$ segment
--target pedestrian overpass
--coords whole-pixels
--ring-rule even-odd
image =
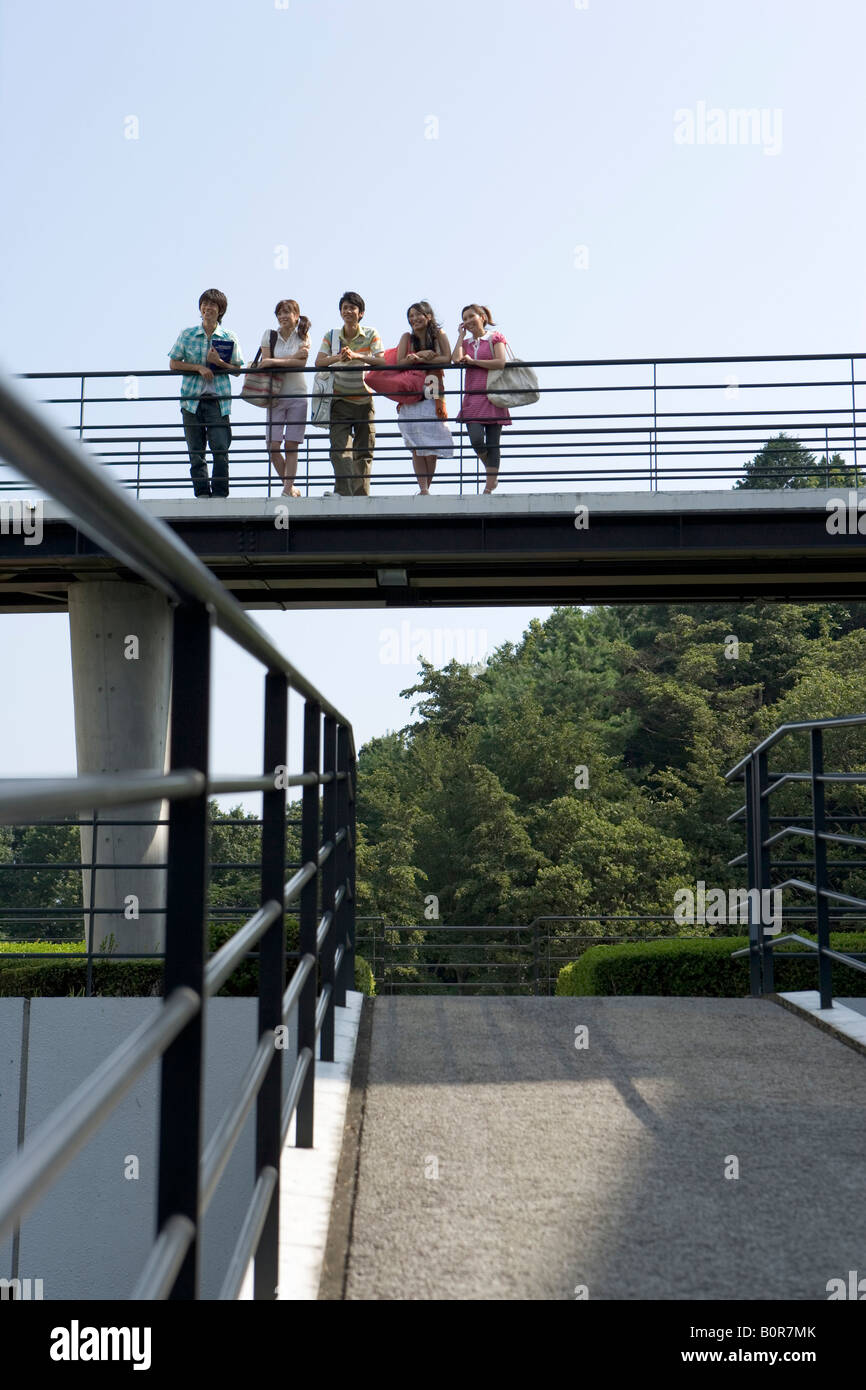
[[[134,588],[154,595],[140,614],[154,648],[169,643],[170,660],[153,665],[145,705],[166,711],[162,733],[150,719],[148,742],[130,713],[116,770],[79,767],[83,776],[0,786],[0,814],[12,824],[22,816],[88,813],[93,845],[101,813],[168,805],[151,868],[165,861],[165,999],[33,1129],[21,1128],[0,1172],[0,1239],[19,1251],[27,1219],[118,1103],[157,1062],[161,1067],[154,1233],[136,1283],[122,1297],[174,1301],[201,1297],[202,1223],[253,1110],[255,1164],[217,1297],[234,1301],[245,1290],[263,1301],[287,1295],[287,1211],[314,1207],[289,1150],[315,1152],[322,1121],[332,1147],[315,1180],[333,1182],[307,1295],[350,1299],[483,1298],[483,1299],[825,1298],[828,1281],[858,1268],[865,1233],[861,1202],[866,1020],[833,1025],[833,962],[864,968],[830,947],[827,846],[840,839],[824,803],[823,735],[830,720],[778,731],[730,771],[744,781],[748,886],[761,890],[771,880],[770,749],[787,733],[807,733],[811,827],[797,817],[784,833],[812,837],[815,881],[789,880],[813,894],[819,938],[796,938],[817,959],[817,997],[779,1007],[772,990],[775,946],[756,920],[743,961],[747,998],[379,999],[361,1011],[354,996],[354,747],[349,719],[275,649],[242,607],[512,601],[543,591],[550,602],[757,594],[863,597],[859,536],[830,533],[818,492],[802,502],[771,490],[696,499],[570,495],[287,503],[280,500],[208,503],[199,511],[177,498],[140,503],[3,384],[3,456],[27,479],[57,500],[44,508],[39,556],[26,553],[26,527],[1,537],[4,606],[13,612],[78,608],[80,662],[90,659],[84,630],[101,613],[121,623],[96,633],[101,653],[122,632]],[[207,956],[207,795],[262,792],[261,908],[215,954]],[[236,779],[215,777],[209,767],[209,659],[214,622],[265,667],[265,739],[261,771]],[[214,994],[252,949],[259,949],[260,977],[253,1050],[208,1134],[202,1120],[206,1018],[217,1023]],[[289,878],[285,847],[287,788],[301,788],[301,863]],[[291,772],[286,739],[290,695],[303,702],[303,764]],[[295,973],[285,981],[285,911],[297,909],[302,933]],[[786,1177],[812,1177],[806,1203],[782,1197]],[[105,693],[95,692],[88,739],[96,740]],[[145,861],[113,862],[116,884]],[[114,689],[113,711],[134,703],[123,687]]]

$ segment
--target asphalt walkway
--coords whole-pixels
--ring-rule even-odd
[[[771,1001],[658,998],[385,998],[375,1000],[344,1296],[351,1299],[827,1299],[827,1281],[866,1268],[866,1205],[862,1200],[866,1151],[866,1058]]]

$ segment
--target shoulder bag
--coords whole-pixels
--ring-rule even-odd
[[[494,405],[506,408],[514,408],[531,405],[540,399],[539,383],[535,371],[514,356],[506,341],[506,351],[510,359],[505,367],[488,371],[486,393],[489,401]]]
[[[274,396],[279,394],[278,387],[281,381],[280,375],[272,371],[255,371],[251,369],[246,373],[244,384],[240,394],[242,399],[253,405],[265,408],[270,406]],[[270,356],[273,357],[276,344],[277,330],[270,330]],[[262,350],[260,346],[251,368],[255,368],[262,355]]]
[[[315,374],[313,382],[310,423],[319,428],[328,429],[330,424],[331,403],[333,395],[333,368],[325,368]],[[330,334],[331,342],[331,355],[335,356],[339,351],[339,329],[332,329]],[[335,334],[337,344],[335,348]]]

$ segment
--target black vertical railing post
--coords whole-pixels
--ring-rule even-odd
[[[347,931],[350,907],[348,873],[350,850],[349,805],[349,729],[341,723],[337,732],[337,765],[341,778],[337,785],[337,828],[345,833],[338,849],[336,871],[338,888],[343,887],[343,897],[337,913],[336,932],[337,947],[344,947],[336,982],[336,1007],[345,1007],[347,989],[353,987],[352,979],[347,972],[349,952]]]
[[[96,876],[98,861],[98,827],[99,811],[97,807],[92,810],[92,834],[89,882],[90,886],[89,897],[86,976],[85,997],[92,997],[94,941],[95,929],[95,899],[97,884]]]
[[[823,729],[811,729],[811,771],[812,819],[814,838],[814,874],[815,878],[819,992],[821,1009],[832,1008],[832,959],[825,953],[829,948],[829,900],[824,894],[829,886],[827,868],[827,842],[822,838],[826,830],[825,785],[822,778],[824,772]]]
[[[761,944],[762,993],[774,992],[774,954],[772,936],[765,928],[770,924],[763,919],[768,916],[771,902],[771,884],[770,849],[767,844],[770,824],[769,819],[770,809],[767,791],[769,783],[767,752],[756,754],[756,850],[759,884],[759,940]]]
[[[758,875],[755,847],[755,813],[754,788],[756,783],[755,760],[753,756],[746,765],[745,777],[746,842],[749,914],[749,948],[750,992],[753,997],[761,995],[761,960],[759,946],[760,924],[756,925],[756,916],[760,919],[760,906],[756,913],[755,900],[757,895]]]
[[[278,1035],[275,1030],[282,1024],[282,998],[285,986],[285,916],[283,912],[261,938],[259,964],[258,1038],[267,1031],[274,1031],[274,1054],[257,1098],[255,1181],[264,1167],[275,1167],[278,1177],[255,1257],[254,1299],[275,1299],[277,1295],[279,1227],[279,1189],[283,1049],[277,1046]],[[261,905],[274,900],[284,904],[286,867],[286,796],[288,685],[284,673],[267,672],[265,688],[263,775],[273,777],[273,788],[263,794],[261,843]]]
[[[537,996],[539,992],[539,924],[537,918],[532,923],[533,937],[533,994]]]
[[[347,819],[348,835],[347,858],[347,895],[348,899],[344,921],[345,925],[346,955],[345,977],[347,990],[355,990],[356,926],[356,761],[353,750],[351,730],[347,728],[346,733],[347,761]]]
[[[337,828],[337,720],[332,716],[326,715],[324,721],[323,756],[323,775],[331,774],[330,779],[324,783],[322,802],[322,839],[324,844],[334,844]],[[333,920],[324,942],[321,959],[321,989],[331,986],[331,994],[326,1008],[320,1036],[320,1061],[331,1063],[334,1059],[334,1031],[336,924]],[[325,861],[322,872],[322,895],[321,910],[323,915],[330,913],[333,918],[337,879],[337,854],[333,849]]]
[[[174,1214],[186,1216],[197,1228],[170,1295],[172,1299],[194,1300],[199,1294],[199,1171],[201,1140],[204,1029],[203,982],[206,950],[208,861],[208,801],[206,787],[198,797],[171,801],[169,817],[164,997],[183,985],[191,989],[202,999],[202,1006],[163,1055],[161,1071],[157,1231]],[[170,769],[192,768],[208,774],[211,611],[203,604],[180,604],[174,609],[170,744]]]
[[[858,444],[857,436],[856,403],[856,383],[854,359],[853,356],[850,361],[851,383],[852,423],[854,466],[854,474],[855,488],[859,489]]]
[[[296,1115],[296,1147],[310,1148],[313,1144],[315,1064],[316,1046],[315,1020],[317,992],[317,968],[313,968],[299,995],[297,1017],[297,1046],[299,1055],[306,1048],[310,1049],[311,1058],[300,1094]],[[303,864],[316,861],[319,847],[319,786],[317,781],[304,785],[302,797],[301,859]],[[302,960],[307,953],[317,958],[317,918],[318,874],[302,888],[299,912],[299,955]],[[321,707],[317,702],[309,699],[305,702],[303,740],[303,773],[318,775],[320,769]]]

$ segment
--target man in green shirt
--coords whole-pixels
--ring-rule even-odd
[[[334,372],[330,419],[330,457],[335,476],[335,495],[369,495],[373,453],[375,442],[374,411],[372,395],[364,380],[363,371],[385,366],[382,341],[376,329],[360,327],[366,303],[359,294],[350,291],[343,294],[338,305],[343,324],[338,336],[336,330],[325,335],[315,362],[317,370],[345,363],[345,369]]]

